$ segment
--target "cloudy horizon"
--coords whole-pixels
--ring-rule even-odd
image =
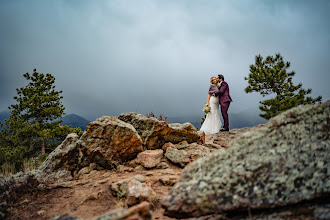
[[[330,26],[330,1],[263,1],[259,0],[239,1],[154,1],[147,0],[137,1],[97,1],[33,0],[29,1],[17,0],[2,0],[0,4],[0,111],[6,110],[9,105],[14,103],[13,97],[16,93],[16,89],[25,86],[27,82],[22,75],[27,72],[32,73],[35,67],[39,73],[51,73],[56,79],[56,89],[63,91],[63,102],[67,114],[77,114],[89,120],[105,115],[116,116],[124,112],[138,112],[144,114],[152,111],[157,115],[161,113],[173,117],[203,115],[202,108],[206,100],[210,77],[219,74],[223,74],[230,87],[230,91],[234,102],[230,105],[229,114],[247,111],[255,111],[258,116],[259,101],[269,98],[255,93],[246,94],[243,89],[248,85],[244,78],[249,74],[249,65],[254,64],[255,55],[260,54],[264,57],[280,53],[286,61],[292,62],[289,71],[295,70],[296,74],[293,79],[295,84],[302,83],[305,89],[312,88],[312,97],[322,96],[324,101],[330,98],[329,80]]]

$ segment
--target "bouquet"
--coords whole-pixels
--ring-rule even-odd
[[[203,113],[204,111],[207,115],[211,110],[211,108],[207,105],[203,108]]]

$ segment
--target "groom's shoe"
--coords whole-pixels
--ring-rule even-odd
[[[223,128],[219,131],[229,131],[229,128]]]

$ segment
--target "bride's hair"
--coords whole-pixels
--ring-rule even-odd
[[[218,85],[216,84],[215,84],[212,82],[214,78],[217,78],[214,76],[213,75],[210,79],[210,84],[216,87]]]

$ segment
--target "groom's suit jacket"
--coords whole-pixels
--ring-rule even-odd
[[[229,88],[228,84],[224,81],[223,80],[220,86],[219,91],[215,93],[218,97],[219,95],[219,101],[220,105],[226,102],[232,102],[231,96],[230,96],[229,92]]]

